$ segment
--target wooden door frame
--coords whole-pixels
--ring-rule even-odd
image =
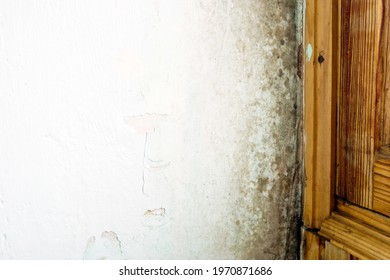
[[[336,153],[337,139],[336,134],[337,116],[336,111],[337,107],[340,51],[339,42],[340,27],[339,20],[340,0],[328,0],[324,1],[312,0],[306,0],[303,53],[304,85],[304,110],[303,114],[304,132],[304,165],[303,218],[301,258],[306,259],[330,259],[334,258],[353,259],[390,259],[390,248],[388,244],[390,236],[390,219],[384,216],[340,200],[336,201],[335,194],[337,157]]]

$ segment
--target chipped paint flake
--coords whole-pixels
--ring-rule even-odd
[[[147,210],[144,214],[144,216],[164,216],[166,211],[165,208],[157,208],[159,209]]]
[[[88,239],[86,247],[84,254],[84,259],[95,260],[106,260],[123,259],[123,254],[121,241],[119,240],[118,236],[115,232],[109,231],[104,231],[98,239],[94,236]]]
[[[311,44],[310,43],[307,45],[306,52],[307,61],[310,62],[311,59],[313,54],[313,49]]]

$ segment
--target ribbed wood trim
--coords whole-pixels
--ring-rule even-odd
[[[319,235],[329,240],[334,245],[344,250],[354,256],[360,259],[390,259],[390,218],[359,207],[339,202],[339,206],[337,211],[333,212],[331,216],[324,220],[319,231]]]

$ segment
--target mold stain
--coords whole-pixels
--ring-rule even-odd
[[[235,28],[241,33],[237,35],[237,49],[246,51],[242,55],[242,69],[251,69],[256,75],[248,76],[244,73],[242,79],[246,92],[252,92],[243,102],[246,109],[243,114],[244,124],[241,138],[238,142],[239,148],[235,154],[237,166],[236,181],[240,189],[236,202],[237,212],[231,218],[230,222],[235,230],[234,237],[235,242],[231,249],[236,257],[242,259],[297,259],[298,236],[300,221],[300,171],[298,141],[301,100],[299,82],[297,76],[298,58],[295,19],[296,6],[299,1],[282,0],[273,2],[259,1],[248,1],[244,4],[240,1],[242,19],[234,22],[241,22]],[[264,11],[274,11],[269,13]]]

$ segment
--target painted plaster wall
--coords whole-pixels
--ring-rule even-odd
[[[297,138],[300,98],[296,70],[296,1],[236,0],[82,0],[0,0],[0,259],[177,259],[240,258],[279,259],[296,257],[299,210],[299,168],[297,157]]]

